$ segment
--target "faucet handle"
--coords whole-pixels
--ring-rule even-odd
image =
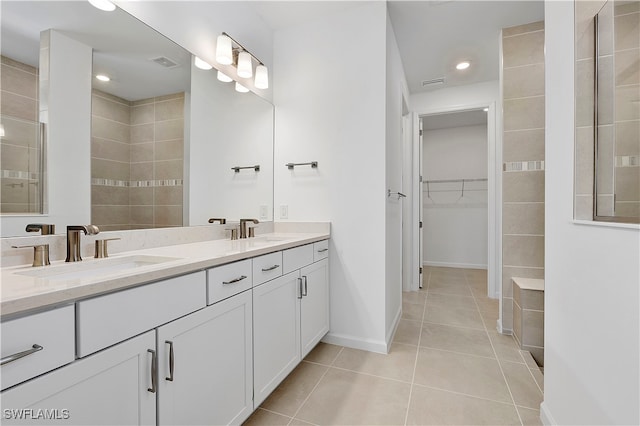
[[[16,246],[12,246],[12,248],[34,248],[34,255],[32,265],[33,267],[50,265],[49,252],[49,244],[42,244],[40,245],[32,245]]]
[[[225,231],[230,231],[230,239],[233,240],[237,240],[238,238],[238,227],[236,226],[234,226],[230,228],[225,228]]]
[[[208,223],[212,223],[219,222],[221,224],[226,224],[226,218],[210,218],[208,221]]]
[[[41,232],[41,235],[48,235],[55,234],[55,225],[53,224],[27,224],[25,230],[27,232]]]
[[[97,239],[95,242],[95,252],[94,257],[97,258],[107,258],[108,256],[108,252],[107,247],[108,241],[119,240],[122,238],[109,238],[107,239]]]

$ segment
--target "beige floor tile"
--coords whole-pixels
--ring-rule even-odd
[[[466,327],[484,330],[484,324],[480,313],[476,310],[456,308],[449,308],[437,306],[428,306],[425,313],[424,320],[426,322],[448,325]]]
[[[401,343],[413,345],[418,345],[419,340],[422,326],[422,322],[406,320],[401,319],[397,328],[393,341],[397,343]]]
[[[475,301],[473,297],[459,296],[455,295],[451,295],[437,294],[429,292],[427,299],[427,306],[437,306],[451,308],[478,309],[477,308]]]
[[[430,270],[431,276],[439,276],[462,277],[466,276],[465,270],[460,268],[438,267],[432,267]]]
[[[493,359],[461,354],[426,348],[420,348],[414,383],[444,390],[447,390],[501,402],[512,403],[511,397],[501,370],[497,360]]]
[[[306,426],[310,425],[313,426],[313,424],[311,423],[305,422],[299,419],[295,418],[294,418],[289,425],[292,426]]]
[[[243,426],[278,426],[282,425],[284,426],[288,425],[292,418],[278,414],[259,408],[243,423]]]
[[[424,309],[424,304],[418,304],[408,303],[403,301],[402,306],[402,319],[421,321],[423,317]]]
[[[306,362],[302,362],[294,370],[270,395],[260,406],[265,409],[289,416],[294,416],[297,411],[328,369],[328,367]]]
[[[407,425],[519,425],[520,423],[516,409],[514,405],[495,402],[449,392],[437,390],[415,385],[413,389],[407,421]]]
[[[487,286],[486,284],[478,285],[469,284],[469,287],[473,296],[477,298],[480,297],[488,297],[488,291]]]
[[[411,384],[330,368],[308,399],[297,414],[296,418],[319,425],[371,425],[375,424],[398,425],[403,423],[408,404]]]
[[[476,302],[480,310],[489,311],[496,311],[496,313],[499,309],[499,300],[497,299],[492,299],[488,297],[476,297]]]
[[[460,285],[456,284],[448,283],[430,283],[428,290],[429,294],[447,294],[465,296],[473,296],[473,295],[469,286],[465,284]]]
[[[493,345],[497,358],[501,361],[506,361],[518,363],[524,363],[518,346],[512,335],[506,335],[498,333],[497,331],[488,329],[487,331]]]
[[[453,276],[433,275],[429,277],[428,283],[430,287],[436,285],[441,285],[462,286],[468,286],[467,279],[463,276]]]
[[[413,291],[411,292],[403,292],[402,295],[402,299],[403,303],[408,303],[419,304],[424,305],[424,304],[426,300],[427,294],[426,292],[418,291]]]
[[[486,311],[480,310],[480,314],[484,323],[485,328],[489,331],[497,331],[497,321],[499,317],[499,311]]]
[[[531,372],[540,390],[544,393],[544,376],[540,369],[536,368],[530,368],[530,372]]]
[[[409,382],[412,380],[417,351],[417,346],[407,345],[397,343],[393,343],[389,354],[381,354],[360,350],[345,348],[340,354],[333,365],[335,367],[378,376]]]
[[[494,357],[494,352],[488,337],[486,331],[427,323],[424,322],[421,335],[420,346],[453,351],[463,353],[488,357]]]
[[[320,342],[305,358],[306,361],[317,363],[325,365],[330,365],[336,358],[342,347],[340,346]]]
[[[530,352],[526,350],[521,350],[520,353],[524,361],[530,369],[531,368],[538,368],[538,366]]]
[[[538,387],[534,379],[526,365],[506,362],[502,362],[501,364],[514,401],[516,405],[535,409],[539,409],[543,396]]]
[[[543,426],[540,418],[540,414],[539,410],[530,409],[522,407],[516,407],[520,415],[522,422],[523,426]]]

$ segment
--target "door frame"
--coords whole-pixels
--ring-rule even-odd
[[[499,136],[498,129],[496,101],[486,101],[446,107],[418,110],[413,112],[414,134],[414,168],[413,172],[414,194],[417,201],[414,205],[414,214],[418,214],[423,207],[422,192],[420,177],[422,170],[422,159],[419,155],[420,149],[419,123],[423,116],[466,111],[487,108],[487,126],[488,150],[487,155],[488,169],[488,224],[487,293],[490,298],[501,299],[502,255],[502,175],[501,171],[502,157],[502,140]],[[419,249],[414,242],[414,260],[419,256]],[[422,266],[423,259],[418,259],[419,266]],[[416,281],[415,289],[419,288]],[[416,222],[415,227],[419,227]]]

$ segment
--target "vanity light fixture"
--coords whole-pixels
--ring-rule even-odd
[[[194,60],[194,65],[198,68],[204,70],[210,70],[214,67],[208,63],[200,58],[196,56]]]
[[[238,82],[236,82],[235,85],[235,90],[241,93],[245,93],[249,92],[249,89],[242,85]]]
[[[468,61],[461,61],[463,62],[459,62],[456,66],[456,69],[459,70],[464,70],[470,67],[470,62]]]
[[[108,0],[88,0],[90,4],[99,9],[105,11],[113,11],[116,9],[116,5],[110,1]]]
[[[254,61],[257,63],[254,82],[255,87],[259,89],[266,89],[269,87],[268,78],[268,69],[259,59],[234,39],[224,32],[217,37],[216,50],[216,60],[219,64],[226,65],[231,65],[236,67],[237,77],[245,79],[254,77]],[[229,80],[220,77],[220,71],[217,78],[221,81],[232,81],[232,79],[226,76]],[[236,84],[236,90],[242,91]],[[244,89],[246,89],[243,85],[238,85]]]
[[[488,112],[489,110],[489,108],[487,107],[483,109],[484,112]]]
[[[0,137],[5,137],[5,132],[4,125],[0,123]]]
[[[222,82],[232,82],[233,80],[233,79],[222,72],[221,71],[217,71],[217,79]]]
[[[103,82],[108,82],[110,81],[110,77],[106,75],[102,74],[98,74],[97,76],[96,74],[96,79],[97,79]]]

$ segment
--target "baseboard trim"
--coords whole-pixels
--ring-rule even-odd
[[[322,338],[322,342],[357,349],[384,354],[388,354],[387,347],[387,343],[384,341],[369,339],[365,339],[353,336],[333,333],[330,332]]]
[[[482,269],[487,270],[488,268],[487,264],[460,263],[438,262],[430,261],[424,261],[422,266],[445,267],[453,268],[476,269]]]
[[[540,419],[543,425],[549,425],[549,426],[558,424],[554,419],[544,401],[543,401],[540,406]]]
[[[393,339],[397,330],[401,318],[402,312],[402,306],[400,306],[397,312],[393,322],[390,327],[387,331],[386,346],[387,353],[389,353]]]

